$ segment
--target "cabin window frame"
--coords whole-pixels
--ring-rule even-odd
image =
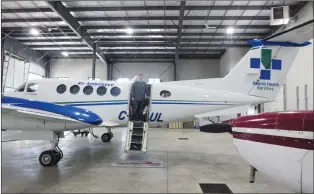
[[[115,86],[110,89],[110,94],[115,97],[119,96],[121,93],[121,88],[117,87],[119,86]],[[113,93],[113,89],[114,89],[117,88],[119,92],[117,95],[114,95]]]
[[[168,90],[161,90],[160,93],[159,93],[162,98],[168,98],[173,94]],[[164,96],[163,93],[167,94],[167,93],[171,95]]]
[[[99,86],[96,90],[97,95],[102,96],[106,95],[108,91],[107,87],[103,86]],[[99,91],[97,91],[101,88],[104,88],[105,90],[106,91],[102,94],[99,94]]]
[[[81,89],[79,85],[72,85],[69,90],[72,95],[77,95],[80,91]],[[76,93],[72,93],[72,92],[71,88],[75,87],[76,86],[79,88],[77,92]]]
[[[86,95],[90,95],[94,92],[94,88],[92,86],[88,85],[83,88],[83,93]],[[91,87],[91,89],[90,93],[87,93],[86,90],[89,89],[90,89]]]
[[[58,94],[64,94],[67,90],[67,86],[65,84],[61,84],[57,86],[56,90]],[[60,93],[58,90],[59,86],[60,88],[61,86],[65,86],[65,87],[64,91]]]

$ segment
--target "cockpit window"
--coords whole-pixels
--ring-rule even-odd
[[[14,91],[19,92],[24,92],[26,84],[25,82],[24,84]]]
[[[166,90],[162,90],[160,93],[160,96],[166,98],[171,96],[171,93],[170,92]]]
[[[34,92],[38,90],[38,84],[34,83],[29,83],[27,88],[27,92]]]

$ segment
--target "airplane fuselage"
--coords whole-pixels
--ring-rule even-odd
[[[9,92],[4,95],[35,100],[51,102],[62,105],[79,107],[93,112],[100,116],[105,122],[117,124],[121,126],[127,126],[128,116],[130,112],[129,106],[130,100],[130,90],[133,83],[119,83],[112,81],[82,81],[68,80],[46,79],[28,81],[25,91]],[[149,115],[149,122],[152,124],[165,124],[174,121],[189,121],[194,119],[194,115],[217,110],[249,104],[253,104],[262,100],[259,98],[241,94],[233,93],[217,90],[209,90],[202,88],[181,86],[177,84],[171,84],[171,82],[161,83],[152,84],[150,90]],[[36,84],[36,91],[29,90],[28,85]],[[101,86],[102,91],[99,90]]]

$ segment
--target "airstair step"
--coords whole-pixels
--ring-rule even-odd
[[[147,134],[148,124],[144,122],[141,122],[133,121],[129,123],[129,129],[127,135],[125,147],[126,152],[127,151],[142,152],[146,152],[147,142]]]
[[[131,143],[130,148],[130,150],[137,150],[141,151],[142,145],[140,144]]]
[[[132,140],[131,144],[143,145],[142,144],[142,142],[133,142]]]
[[[133,143],[133,142],[137,143],[141,143],[143,138],[141,137],[143,136],[132,136],[131,142]]]
[[[133,128],[133,130],[132,134],[143,134],[143,129]]]

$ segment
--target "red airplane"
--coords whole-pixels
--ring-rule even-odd
[[[228,132],[232,134],[236,148],[241,157],[251,165],[251,182],[254,182],[255,175],[255,171],[269,177],[293,191],[299,193],[313,193],[313,161],[314,139],[314,110],[309,111],[275,112],[270,112],[253,115],[242,116],[234,119],[225,121],[221,123],[204,126],[201,127],[200,131],[212,133],[224,132]]]

